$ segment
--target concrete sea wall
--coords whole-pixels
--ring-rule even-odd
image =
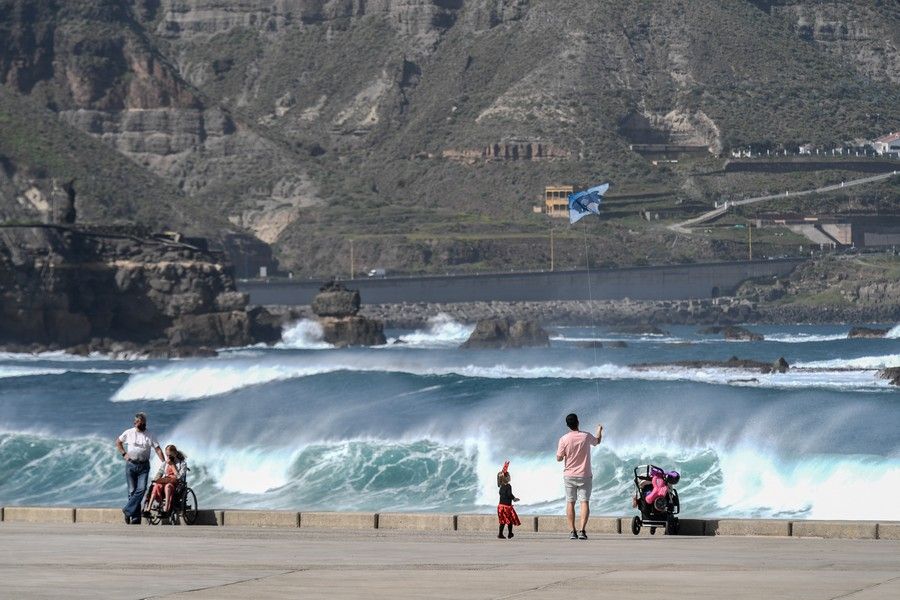
[[[353,279],[342,281],[347,288],[358,289],[366,304],[413,302],[447,303],[491,301],[619,300],[629,298],[635,300],[674,300],[708,298],[732,294],[742,282],[748,279],[788,275],[803,259],[772,260],[604,269],[510,273],[472,275]],[[253,305],[308,305],[324,283],[320,281],[296,281],[238,281],[238,290],[248,294]]]
[[[496,514],[375,513],[357,512],[300,512],[294,511],[209,509],[200,511],[196,525],[235,527],[331,529],[358,530],[372,529],[389,530],[482,532],[495,534],[498,528]],[[851,521],[684,518],[680,520],[679,534],[693,536],[761,536],[900,540],[900,521]],[[124,524],[121,510],[116,508],[39,507],[0,507],[0,528],[2,523],[101,524]],[[569,531],[564,517],[557,515],[522,515],[520,530],[538,533],[561,534]],[[631,516],[591,516],[587,529],[589,533],[631,535]],[[649,528],[645,525],[639,535],[650,535]]]

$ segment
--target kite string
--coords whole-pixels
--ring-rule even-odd
[[[596,331],[597,327],[596,320],[596,307],[593,300],[592,291],[591,276],[589,254],[589,249],[586,226],[583,230],[583,234],[585,252],[587,275],[587,284],[589,300],[589,304],[591,312],[592,330]],[[595,379],[598,401],[601,399],[600,384],[599,378],[595,376]],[[594,366],[597,366],[598,361],[597,348],[597,343],[592,343],[594,354]]]

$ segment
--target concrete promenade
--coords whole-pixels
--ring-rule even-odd
[[[268,598],[389,599],[562,599],[581,598],[656,599],[670,597],[690,599],[839,599],[871,600],[900,598],[900,541],[775,537],[630,535],[591,533],[588,541],[571,541],[565,533],[542,533],[520,530],[512,540],[497,540],[496,532],[273,527],[163,527],[76,523],[28,523],[4,521],[0,527],[0,598],[120,598],[263,599]]]

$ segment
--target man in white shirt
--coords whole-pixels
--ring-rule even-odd
[[[133,427],[123,432],[116,440],[115,444],[117,449],[126,462],[126,478],[128,486],[128,500],[123,510],[126,524],[141,524],[141,507],[144,495],[146,491],[150,467],[150,453],[153,448],[160,461],[165,462],[164,456],[156,437],[146,431],[147,418],[144,413],[140,412],[135,415]]]

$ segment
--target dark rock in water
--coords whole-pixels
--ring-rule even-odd
[[[752,332],[742,327],[734,326],[714,326],[699,330],[698,333],[705,334],[717,334],[721,333],[726,340],[753,341],[761,341],[765,338],[762,335]]]
[[[478,321],[474,330],[467,341],[461,345],[461,348],[475,349],[498,348],[512,348],[534,346],[549,346],[549,337],[545,330],[538,325],[536,321],[517,321],[506,318],[491,318]]]
[[[697,360],[691,361],[676,361],[669,363],[643,363],[630,366],[637,370],[647,370],[659,368],[674,367],[702,369],[708,368],[737,369],[756,371],[762,374],[768,374],[776,372],[781,373],[787,372],[789,365],[783,357],[773,363],[744,359],[733,356],[726,361]]]
[[[64,349],[69,351],[168,356],[208,355],[214,348],[280,340],[280,324],[275,325],[264,309],[247,312],[247,295],[236,291],[230,265],[223,263],[220,256],[192,246],[157,238],[140,238],[130,231],[116,232],[111,226],[98,231],[80,227],[49,226],[21,227],[0,229],[0,346],[31,345],[35,350]]]
[[[352,346],[370,346],[386,344],[382,322],[358,315],[361,303],[359,290],[348,290],[340,282],[331,282],[322,287],[313,300],[311,307],[323,329],[325,342],[339,347]]]
[[[627,343],[623,341],[611,341],[606,343],[606,346],[610,348],[623,348],[627,347]]]
[[[889,380],[890,384],[897,386],[900,386],[900,367],[890,367],[883,370],[879,374],[881,378]]]
[[[274,344],[282,339],[282,331],[284,323],[284,318],[272,314],[264,308],[257,306],[248,310],[247,312],[250,323],[250,337],[256,343]]]
[[[848,334],[847,338],[883,338],[888,333],[889,329],[881,329],[861,327],[853,327]]]
[[[586,348],[590,349],[591,348],[603,348],[603,342],[599,341],[583,341],[576,343],[577,347]]]
[[[323,339],[328,343],[339,347],[352,346],[368,346],[383,345],[387,342],[383,332],[383,326],[381,321],[373,320],[357,315],[341,317],[320,317],[319,322],[323,329]]]
[[[780,357],[772,366],[772,371],[780,373],[784,373],[788,371],[790,367],[784,357]]]
[[[637,335],[668,335],[668,332],[650,324],[640,324],[638,325],[620,326],[613,329],[614,332],[622,334]]]
[[[311,304],[312,311],[319,317],[344,317],[356,315],[359,311],[361,302],[359,290],[348,290],[340,282],[331,282],[320,288],[320,293],[316,295]]]

